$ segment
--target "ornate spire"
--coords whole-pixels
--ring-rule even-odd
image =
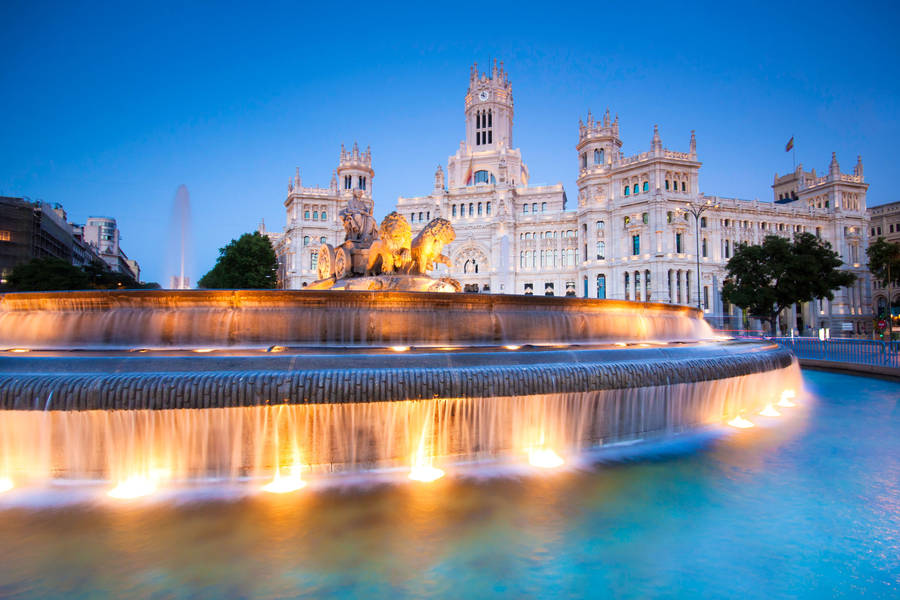
[[[839,164],[836,157],[836,152],[833,152],[831,162],[829,168],[829,172],[836,175],[840,173],[840,169]]]
[[[441,165],[438,165],[435,173],[434,180],[434,190],[444,190],[444,173]]]
[[[338,185],[336,175],[336,170],[333,170],[333,172],[330,184],[330,188],[332,191],[336,191],[338,189]]]
[[[587,119],[587,127],[592,130],[594,126],[594,122],[592,114],[589,108]]]
[[[696,149],[696,140],[695,131],[691,129],[691,135],[690,139],[689,152],[691,155],[695,157],[697,152]]]
[[[858,155],[857,159],[857,163],[854,169],[854,175],[861,177],[862,177],[864,173],[863,168],[863,164],[861,159],[861,155]]]
[[[651,142],[651,150],[655,151],[662,150],[662,144],[658,129],[658,125],[655,124],[654,127],[653,136]]]
[[[295,187],[300,188],[301,186],[301,179],[299,170],[299,166],[297,166],[295,172]]]
[[[603,126],[605,127],[609,127],[610,125],[610,115],[609,108],[607,108],[603,119]]]

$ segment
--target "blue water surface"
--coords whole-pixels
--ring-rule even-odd
[[[699,436],[647,447],[639,454],[615,454],[596,463],[546,474],[481,479],[449,476],[432,484],[391,484],[205,501],[69,504],[48,508],[19,507],[0,510],[0,598],[362,598],[550,598],[554,597],[679,598],[900,598],[900,385],[880,380],[809,371],[804,373],[809,396],[785,418],[724,436]]]

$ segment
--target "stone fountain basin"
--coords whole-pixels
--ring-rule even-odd
[[[790,367],[794,359],[790,352],[768,342],[716,341],[596,346],[494,348],[321,348],[289,349],[276,353],[247,349],[237,351],[222,349],[203,354],[189,352],[35,352],[0,355],[0,410],[81,410],[207,408],[277,404],[363,403],[444,398],[509,397],[648,387],[724,379]]]

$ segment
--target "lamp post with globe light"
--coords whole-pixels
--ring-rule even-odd
[[[697,278],[697,308],[702,311],[701,284],[700,246],[700,219],[702,214],[709,209],[718,207],[719,206],[708,199],[702,203],[694,202],[689,202],[686,208],[682,208],[685,212],[694,216],[695,220],[696,252]]]

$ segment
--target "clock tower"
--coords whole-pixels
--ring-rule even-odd
[[[490,75],[478,72],[477,63],[472,66],[470,76],[470,83],[465,99],[466,129],[466,144],[472,152],[494,151],[502,147],[512,148],[513,101],[510,83],[501,61],[499,68],[495,58]]]

